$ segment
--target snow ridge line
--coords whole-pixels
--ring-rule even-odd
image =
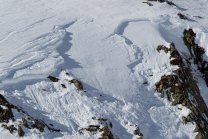
[[[120,22],[117,27],[114,31],[115,32],[111,34],[107,37],[105,38],[107,39],[111,37],[112,36],[116,35],[116,34],[120,36],[125,39],[126,44],[129,45],[133,44],[133,42],[129,39],[123,35],[125,29],[128,25],[130,22],[134,22],[145,21],[152,21],[150,19],[146,18],[142,18],[138,19],[127,19]]]
[[[30,57],[33,57],[34,55],[31,56],[25,60],[17,61],[18,57],[25,56],[25,54],[18,55],[17,57],[13,58],[13,60],[9,62],[14,64],[10,66],[10,75],[4,78],[6,78],[7,79],[1,80],[0,88],[2,88],[7,85],[16,84],[20,82],[29,80],[46,79],[46,77],[49,75],[43,74],[38,74],[24,75],[24,72],[22,76],[18,77],[15,76],[18,70],[19,71],[21,68],[23,72],[23,70],[28,68],[37,63],[39,63],[50,56],[52,54],[44,54],[45,52],[42,53],[41,51],[36,51],[34,52],[38,54],[44,55],[47,57],[41,57],[38,59],[30,61]],[[62,25],[56,26],[55,25],[52,32],[42,36],[30,42],[33,43],[39,43],[37,42],[48,37],[50,42],[55,39],[57,43],[58,42],[61,40],[63,40],[63,41],[60,45],[56,46],[56,49],[61,57],[62,57],[64,62],[72,61],[73,62],[65,53],[66,52],[70,49],[71,45],[69,42],[71,39],[70,37],[71,33],[67,32],[66,29],[67,28],[75,23],[78,20],[75,20],[73,21]],[[20,30],[22,31],[25,31],[44,21],[45,19],[31,25],[25,29]],[[34,49],[34,47],[26,51],[26,53],[33,53],[34,50],[30,50],[33,49]],[[46,42],[39,44],[43,46],[47,45],[48,41],[47,40]],[[59,62],[58,67],[61,65],[65,65],[64,64]],[[53,72],[57,71],[55,70],[51,71]],[[70,47],[67,47],[68,44]],[[21,31],[17,31],[15,32],[19,32]],[[5,38],[8,39],[9,37]],[[17,62],[19,63],[14,63]],[[52,73],[47,73],[50,74]]]
[[[128,19],[121,21],[117,27],[112,35],[109,36],[111,36],[116,34],[119,35],[123,35],[125,29],[128,25],[130,22],[134,22],[145,21],[152,21],[150,19],[146,18],[143,18],[139,19]]]

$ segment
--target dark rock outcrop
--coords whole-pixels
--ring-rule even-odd
[[[63,84],[60,85],[64,88],[68,88]]]
[[[145,3],[149,5],[149,6],[153,6],[148,2],[143,2],[141,3]]]
[[[74,84],[78,90],[83,90],[83,85],[80,81],[76,79],[73,79],[68,82],[73,83],[74,83]]]
[[[24,118],[22,118],[23,124],[25,127],[25,128],[29,128],[29,126],[26,119]]]
[[[16,107],[8,102],[3,96],[3,95],[0,94],[0,105],[2,105],[6,107],[8,109],[2,109],[4,108],[0,107],[0,123],[4,122],[8,123],[8,122],[11,118],[13,122],[14,120],[14,116],[12,110],[12,108],[16,108]]]
[[[180,58],[180,54],[179,53],[175,47],[174,43],[172,42],[170,45],[170,59],[173,58]]]
[[[187,59],[182,58],[178,52],[174,58],[177,58],[169,62],[173,65],[178,65],[179,67],[178,69],[174,71],[177,75],[166,75],[162,76],[160,81],[155,84],[156,88],[156,90],[160,93],[166,91],[168,98],[172,103],[173,106],[179,104],[181,104],[186,107],[192,111],[187,117],[182,117],[183,123],[186,124],[187,122],[191,122],[193,121],[197,124],[196,128],[193,132],[198,132],[196,139],[203,139],[208,138],[208,122],[206,118],[207,116],[208,118],[208,109],[201,95],[196,81],[194,80],[191,67],[191,62],[189,62],[190,59],[194,59],[194,63],[196,64],[198,68],[205,76],[205,80],[208,85],[208,62],[204,61],[203,60],[202,56],[204,53],[204,49],[196,44],[195,43],[195,39],[196,35],[191,28],[188,30],[184,30],[184,35],[183,39],[185,44],[188,48],[191,56],[191,58]],[[173,47],[169,49],[175,49],[175,47]],[[163,97],[163,95],[160,96]]]
[[[178,8],[178,6],[172,2],[171,2],[167,0],[166,1],[166,3],[171,6],[174,6]]]
[[[14,122],[15,121],[14,116],[12,110],[13,109],[15,109],[20,113],[25,116],[26,114],[27,116],[27,118],[22,118],[22,122],[25,128],[31,129],[32,128],[36,128],[41,132],[43,132],[45,127],[47,127],[50,131],[59,132],[60,130],[55,129],[51,128],[43,121],[36,119],[35,119],[30,116],[24,111],[23,111],[21,107],[14,106],[14,105],[10,103],[5,99],[3,95],[0,94],[0,105],[4,106],[8,109],[2,109],[4,108],[0,107],[0,122],[3,123],[8,123],[10,119]],[[14,130],[17,130],[17,128],[13,125],[7,126],[6,124],[2,124],[2,126],[6,129],[10,131],[10,133],[13,133]],[[24,136],[25,133],[20,125],[19,124],[18,129],[18,133],[20,137]]]
[[[158,2],[156,1],[161,2],[165,2],[165,0],[146,0],[149,1],[153,1]]]
[[[176,14],[182,19],[187,19],[186,16],[180,13]]]
[[[137,126],[135,131],[134,129],[134,135],[136,135],[143,136],[143,135],[140,131],[139,127]]]
[[[22,129],[22,128],[19,124],[18,129],[18,135],[21,137],[23,137],[25,133]]]
[[[178,65],[180,68],[180,64],[183,64],[183,62],[181,58],[177,58],[170,61],[171,66],[172,65]]]
[[[109,129],[108,126],[104,126],[100,131],[103,131],[102,136],[102,138],[100,139],[106,139],[108,136],[108,139],[114,139],[113,135]]]
[[[160,52],[162,50],[164,50],[165,53],[169,53],[167,52],[171,50],[170,49],[162,45],[160,45],[157,47],[157,51]]]
[[[51,76],[46,77],[48,78],[52,81],[54,82],[58,82],[59,79],[55,77]]]

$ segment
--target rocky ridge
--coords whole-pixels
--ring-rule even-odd
[[[170,43],[170,48],[168,48],[164,46],[158,46],[157,51],[160,52],[160,50],[164,50],[166,53],[170,50],[170,58],[174,58],[174,59],[170,61],[171,65],[178,65],[178,69],[173,72],[176,74],[166,75],[162,76],[160,81],[155,84],[157,92],[161,93],[161,97],[164,97],[164,93],[166,93],[169,101],[171,101],[173,106],[178,105],[176,104],[181,104],[191,110],[191,113],[186,117],[182,117],[184,125],[188,123],[186,122],[194,122],[196,123],[196,127],[194,131],[192,132],[198,132],[197,136],[194,138],[199,139],[201,139],[208,138],[208,123],[207,119],[208,115],[208,109],[202,97],[201,97],[199,88],[193,76],[191,65],[192,64],[196,64],[199,70],[203,73],[205,77],[204,78],[207,83],[206,73],[207,75],[207,67],[204,65],[207,65],[207,61],[203,61],[202,55],[204,54],[204,49],[196,44],[194,39],[196,35],[192,29],[187,30],[184,30],[183,35],[184,33],[184,35],[183,39],[185,44],[188,48],[191,56],[187,58],[185,55],[179,53],[175,47],[174,43]],[[194,63],[191,62],[192,58],[194,61]],[[191,53],[194,52],[194,54]]]

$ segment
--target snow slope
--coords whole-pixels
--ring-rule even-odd
[[[93,120],[92,117],[108,119],[107,123],[111,122],[114,126],[111,130],[115,138],[117,136],[121,139],[137,138],[132,134],[136,128],[130,125],[138,125],[145,139],[192,139],[196,137],[194,132],[195,125],[189,123],[185,125],[182,124],[182,116],[187,116],[190,111],[184,107],[180,105],[173,107],[166,97],[162,98],[156,93],[154,84],[165,74],[171,74],[176,67],[170,65],[169,55],[162,52],[158,53],[155,48],[159,45],[169,46],[171,42],[175,43],[177,49],[181,52],[188,54],[188,50],[181,37],[184,28],[193,28],[197,34],[196,42],[206,50],[206,56],[203,58],[208,60],[208,45],[207,41],[208,37],[208,18],[207,14],[208,0],[173,0],[180,8],[170,6],[165,3],[153,2],[151,7],[139,0],[68,0],[46,0],[38,1],[24,0],[20,1],[10,0],[0,2],[0,28],[1,32],[0,37],[0,66],[1,92],[12,104],[21,106],[29,114],[35,118],[43,119],[48,124],[53,124],[54,128],[61,129],[59,133],[47,131],[38,135],[36,130],[29,130],[25,129],[27,135],[23,138],[72,138],[70,139],[96,138],[100,138],[100,132],[94,135],[88,132],[83,135],[78,132],[79,129],[92,125],[99,124],[98,120]],[[85,91],[78,91],[74,85],[68,83],[65,79],[69,79],[78,78],[83,83]],[[17,132],[12,135],[4,128],[0,127],[2,138],[18,138]],[[202,95],[205,99],[206,104],[208,104],[205,81],[200,86]],[[46,78],[49,75],[59,77],[60,81],[55,83]],[[180,12],[188,16],[188,20],[182,20],[176,14]],[[67,88],[62,88],[61,84],[65,84]],[[16,113],[16,117],[22,118]],[[199,16],[203,19],[192,16]],[[147,85],[143,84],[145,82],[149,83]],[[182,107],[182,111],[177,109]],[[64,73],[69,73],[69,76]]]

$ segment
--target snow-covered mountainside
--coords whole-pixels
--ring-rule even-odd
[[[96,139],[100,138],[119,139],[204,139],[208,138],[208,98],[206,80],[206,71],[200,70],[203,62],[198,56],[194,46],[198,44],[199,48],[204,50],[203,60],[208,62],[208,0],[174,0],[170,1],[156,0],[0,0],[0,106],[0,139],[14,139],[18,138],[31,139]],[[170,91],[170,81],[168,87],[154,85],[165,75],[175,75],[179,78],[177,85],[193,93],[193,88],[199,88],[200,92],[196,96],[189,92],[186,99],[183,93],[183,101],[177,103],[173,93],[169,95],[160,90]],[[169,45],[173,42],[175,46],[173,51],[177,50],[178,56],[183,64],[170,64],[170,56],[173,52]],[[196,36],[188,36],[183,32],[192,28]],[[159,44],[165,51],[157,51]],[[180,68],[182,75],[174,72]],[[192,113],[196,116],[188,120]],[[189,45],[193,45],[193,49],[189,49]],[[189,42],[189,38],[196,41]],[[190,101],[192,106],[187,106]],[[193,82],[198,84],[192,86]],[[189,44],[186,44],[186,37]]]

